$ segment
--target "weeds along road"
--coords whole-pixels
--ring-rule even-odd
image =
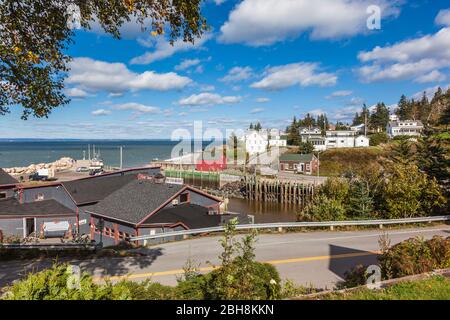
[[[428,238],[438,235],[446,237],[450,236],[450,226],[446,225],[409,229],[358,231],[273,234],[259,234],[256,246],[256,260],[263,262],[268,262],[275,265],[283,279],[289,279],[299,284],[323,288],[333,288],[336,282],[342,279],[344,272],[358,264],[377,264],[376,255],[379,249],[378,241],[381,234],[387,233],[392,244],[417,236]],[[97,281],[101,281],[106,277],[110,277],[113,282],[125,278],[137,281],[148,279],[165,284],[173,285],[183,272],[182,268],[189,259],[204,272],[212,271],[212,266],[219,264],[218,257],[221,251],[219,241],[220,237],[205,237],[203,238],[157,245],[153,247],[139,250],[147,255],[139,257],[109,258],[98,258],[80,261],[74,260],[69,262],[80,266],[82,270],[93,274]],[[20,277],[25,273],[34,270],[38,270],[50,266],[52,261],[48,259],[43,261],[16,261],[0,262],[0,287]]]

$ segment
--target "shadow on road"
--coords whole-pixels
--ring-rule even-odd
[[[0,262],[0,288],[8,285],[16,280],[23,279],[27,274],[41,271],[52,266],[54,262],[63,263],[67,263],[80,266],[82,272],[86,272],[96,276],[121,276],[126,275],[137,269],[143,269],[152,265],[157,258],[163,255],[163,248],[152,248],[145,250],[145,255],[139,256],[117,257],[97,257],[95,256],[81,260],[67,257],[58,259],[26,260],[4,261]]]
[[[335,274],[343,280],[345,276],[345,272],[349,271],[354,267],[359,264],[367,266],[375,264],[378,264],[377,255],[370,252],[351,248],[344,247],[333,245],[329,245],[329,253],[330,257],[329,264],[329,270]]]

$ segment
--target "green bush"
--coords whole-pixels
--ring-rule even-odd
[[[102,286],[94,284],[91,276],[85,273],[81,276],[79,288],[72,288],[68,286],[69,278],[72,274],[71,267],[66,264],[55,264],[52,268],[36,273],[30,273],[24,280],[14,283],[7,291],[4,297],[7,300],[107,300],[111,298],[112,288],[109,284]]]
[[[92,277],[88,273],[81,274],[81,281],[78,287],[71,288],[68,284],[72,274],[71,266],[64,264],[55,264],[52,268],[29,275],[23,280],[17,282],[7,289],[4,299],[19,300],[140,300],[195,299],[235,300],[266,299],[277,299],[281,297],[281,281],[277,270],[271,265],[254,261],[254,251],[255,233],[244,237],[239,241],[235,240],[237,219],[233,219],[225,228],[225,234],[221,242],[223,251],[220,257],[221,265],[210,273],[203,275],[197,273],[190,263],[185,268],[185,274],[175,287],[166,286],[148,281],[139,283],[124,280],[114,284],[108,282],[102,285],[93,283]]]
[[[329,198],[323,195],[318,195],[305,207],[303,211],[298,214],[298,219],[302,221],[340,221],[346,219],[346,211],[344,206],[341,201]]]
[[[379,261],[382,272],[384,278],[395,278],[428,272],[438,269],[446,268],[450,267],[450,237],[446,239],[436,236],[428,241],[421,238],[412,238],[397,244],[389,248],[383,249],[383,253],[379,257]]]
[[[111,299],[116,300],[168,300],[177,298],[175,288],[157,283],[151,282],[148,280],[139,283],[130,281],[123,280],[112,286],[112,292]]]
[[[340,282],[336,286],[338,290],[349,288],[357,287],[358,286],[365,285],[369,276],[367,273],[367,266],[361,265],[357,265],[357,266],[350,270],[351,271],[346,271],[344,274],[344,280]]]
[[[369,136],[369,142],[370,146],[377,146],[381,144],[387,143],[389,140],[389,138],[387,134],[383,132],[379,132],[381,133],[376,133]]]

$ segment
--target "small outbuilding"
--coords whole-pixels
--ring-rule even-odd
[[[314,154],[284,154],[279,157],[280,171],[294,172],[297,173],[306,174],[310,175],[317,170],[319,165],[319,161]]]

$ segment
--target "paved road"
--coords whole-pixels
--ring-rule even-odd
[[[341,280],[344,272],[357,264],[371,264],[376,263],[376,253],[379,249],[378,242],[381,231],[374,230],[370,231],[293,233],[285,234],[260,235],[256,247],[256,257],[258,261],[270,262],[276,266],[283,279],[290,279],[300,284],[323,288],[332,288],[337,281]],[[182,272],[182,268],[189,258],[200,264],[201,270],[205,272],[211,270],[209,262],[217,265],[220,248],[218,241],[219,237],[206,237],[187,241],[164,244],[145,250],[147,256],[141,257],[113,258],[103,258],[81,261],[72,261],[84,270],[89,272],[99,279],[105,276],[111,276],[113,281],[120,279],[126,275],[130,279],[139,281],[148,278],[166,284],[172,285],[176,283],[176,279]],[[13,261],[9,262],[0,262],[0,287],[20,276],[23,272],[40,269],[51,264],[51,261],[30,262]],[[450,236],[450,226],[442,225],[425,228],[415,229],[393,230],[387,231],[392,244],[412,237],[419,236],[430,238],[435,235]]]

